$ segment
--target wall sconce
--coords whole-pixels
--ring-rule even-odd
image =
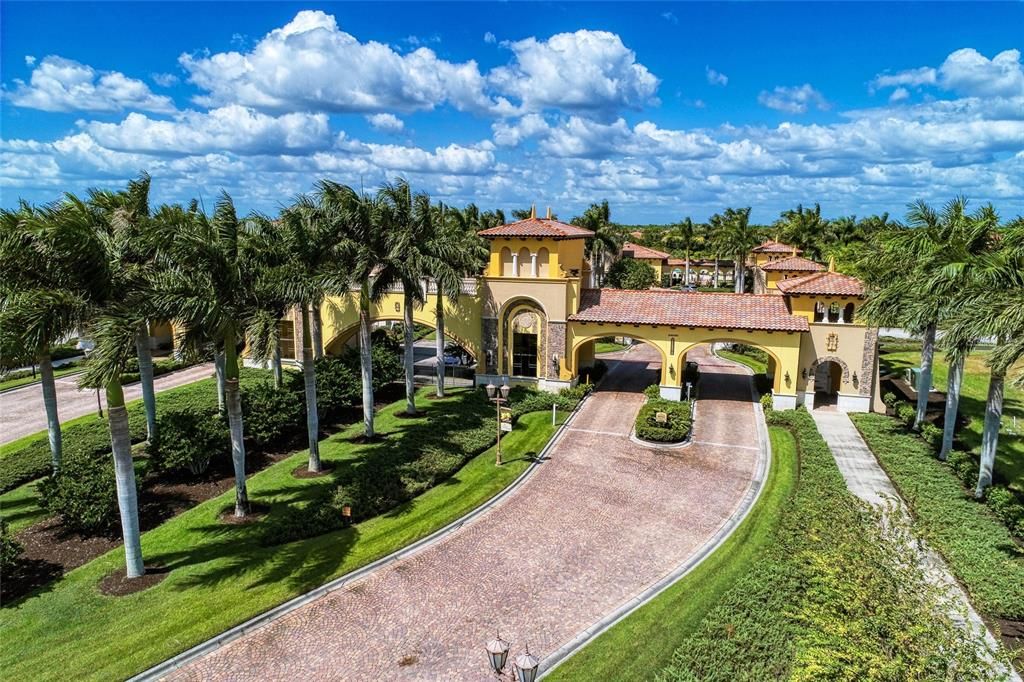
[[[784,380],[787,387],[791,386],[791,378],[790,374],[787,370],[784,375]]]
[[[858,388],[858,386],[859,380],[856,372],[854,372],[852,376],[852,383],[854,388]]]
[[[803,368],[802,371],[802,378],[803,380],[807,380],[808,376],[808,372],[807,368]]]
[[[552,354],[552,364],[553,370],[557,372],[559,369],[559,357],[557,353]]]
[[[674,379],[676,374],[675,370],[674,365],[670,364],[669,369],[669,376]]]

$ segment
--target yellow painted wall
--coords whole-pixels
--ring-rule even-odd
[[[524,247],[530,254],[539,253],[541,249],[547,249],[549,253],[549,261],[547,279],[565,279],[571,270],[583,270],[584,239],[524,238],[491,238],[490,243],[490,254],[485,276],[495,278],[512,276],[502,273],[502,251],[507,248],[512,254],[518,254]],[[524,276],[530,277],[529,261],[527,261]],[[520,273],[524,269],[520,261]]]
[[[565,321],[569,313],[570,296],[566,291],[578,284],[578,280],[568,279],[550,279],[544,280],[533,278],[486,277],[483,281],[480,290],[483,295],[483,314],[489,317],[498,318],[501,311],[509,301],[524,298],[530,299],[540,304],[550,321]]]
[[[810,373],[810,369],[815,360],[827,357],[837,357],[848,365],[850,375],[848,383],[840,383],[839,395],[860,396],[859,387],[853,385],[853,372],[858,374],[858,384],[863,381],[873,382],[874,376],[866,376],[862,366],[864,351],[864,339],[868,329],[865,325],[842,324],[827,324],[817,323],[809,325],[811,330],[801,350],[798,389],[802,392],[813,388],[813,377]],[[873,366],[866,374],[873,375],[874,371]],[[806,379],[802,376],[805,370],[809,373]],[[835,333],[835,338],[831,340],[831,347],[829,337]]]
[[[854,303],[854,321],[850,324],[864,326],[859,319],[859,309],[864,299],[854,296],[822,296],[800,295],[789,295],[788,300],[792,314],[804,316],[810,323],[814,322],[815,303],[821,302],[827,310],[833,302],[837,303],[841,311],[849,303]]]
[[[765,271],[761,270],[764,276],[764,282],[767,293],[777,293],[778,287],[778,282],[787,279],[791,279],[812,274],[817,271],[812,270],[802,271],[777,271],[769,270]]]
[[[463,295],[455,301],[445,297],[445,332],[479,360],[482,352],[482,298]],[[325,301],[322,307],[324,345],[327,352],[337,352],[358,330],[358,292],[351,292],[344,297],[333,297]],[[372,307],[373,321],[400,321],[404,319],[404,300],[403,293],[388,293]],[[434,327],[436,323],[435,315],[436,295],[430,294],[424,307],[413,306],[413,318],[416,323]]]

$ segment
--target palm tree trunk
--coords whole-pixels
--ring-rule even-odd
[[[126,574],[128,578],[136,578],[142,576],[145,572],[142,558],[136,482],[131,450],[131,441],[127,411],[124,405],[124,396],[120,380],[116,379],[107,385],[108,421],[114,464],[116,486],[126,561]]]
[[[220,412],[224,412],[225,408],[225,356],[224,351],[215,351],[214,358],[216,378],[217,388],[218,408]]]
[[[244,429],[239,382],[239,371],[234,329],[225,334],[224,369],[224,396],[229,426],[236,493],[235,516],[241,518],[246,516],[249,511],[246,483],[246,453],[244,439]]]
[[[946,461],[952,449],[958,413],[958,407],[964,370],[964,357],[957,353],[949,369],[947,384],[947,392],[945,408],[943,437],[941,449],[939,455],[939,460]]]
[[[149,336],[145,323],[139,327],[136,337],[136,347],[142,394],[146,416],[147,432],[147,439],[152,445],[157,437],[156,410],[156,400],[153,379],[153,365],[151,352],[149,346]]]
[[[734,293],[743,293],[743,266],[740,259],[735,259],[734,264]]]
[[[414,375],[415,367],[413,305],[413,296],[409,287],[405,287],[403,310],[404,332],[404,358],[406,405],[405,414],[410,415],[416,415]]]
[[[51,454],[51,467],[54,474],[59,471],[62,457],[62,436],[58,413],[53,369],[50,355],[48,351],[37,356],[40,369],[42,390],[47,423],[48,437]]]
[[[992,484],[994,466],[1003,409],[1004,393],[1005,371],[993,369],[990,378],[983,430],[978,481],[975,493],[976,498],[983,497],[985,489]]]
[[[372,355],[370,325],[370,305],[369,282],[364,280],[360,296],[360,317],[359,338],[364,426],[364,436],[371,439],[374,435],[374,395],[372,381]]]
[[[690,250],[688,245],[685,254],[686,258],[684,280],[684,288],[690,285]]]
[[[717,288],[719,287],[720,277],[719,273],[720,271],[719,261],[719,257],[717,254],[715,257],[714,284],[714,287]]]
[[[918,394],[917,398],[916,413],[913,429],[919,430],[925,419],[928,399],[932,383],[932,373],[936,332],[936,326],[933,322],[927,326],[924,336],[921,358],[921,370],[917,387]]]
[[[445,371],[446,367],[444,360],[445,334],[445,321],[444,312],[443,295],[438,288],[435,315],[436,320],[435,335],[436,367],[436,378],[437,382],[436,391],[436,396],[439,398],[444,397]]]
[[[274,341],[274,347],[272,361],[273,380],[275,388],[281,388],[283,383],[283,371],[280,344],[279,340]]]
[[[309,445],[309,455],[308,470],[313,473],[319,473],[321,469],[321,464],[318,444],[319,428],[314,355],[310,317],[307,306],[303,303],[301,310],[303,329],[303,341],[302,364],[305,393],[307,420],[307,433]]]
[[[311,326],[313,357],[316,361],[323,357],[324,351],[322,332],[322,319],[321,304],[319,302],[312,304]]]

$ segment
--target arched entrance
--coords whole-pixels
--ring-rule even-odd
[[[813,378],[814,396],[814,408],[838,405],[839,393],[843,384],[849,381],[849,368],[839,357],[829,357],[819,358],[811,365],[811,374]]]
[[[547,376],[544,369],[547,317],[543,308],[538,302],[527,298],[521,298],[507,303],[500,316],[500,336],[499,343],[502,362],[498,372],[509,374],[514,377],[531,378],[543,378]]]

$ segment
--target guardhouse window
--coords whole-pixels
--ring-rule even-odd
[[[825,317],[825,307],[823,303],[819,301],[815,303],[814,312],[814,322],[822,322]]]
[[[828,311],[828,321],[831,323],[836,323],[840,322],[840,309],[838,303],[834,302],[830,304]]]
[[[852,323],[854,320],[854,304],[851,302],[846,305],[843,310],[843,321],[846,323]]]

